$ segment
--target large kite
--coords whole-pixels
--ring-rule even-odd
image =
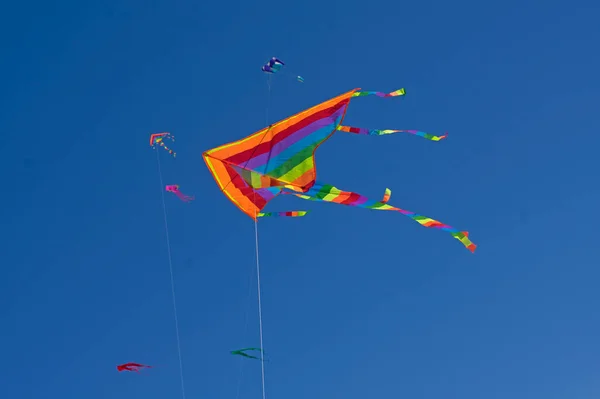
[[[426,227],[440,229],[448,232],[472,252],[477,248],[470,240],[466,231],[461,231],[428,217],[386,204],[392,192],[387,188],[383,200],[375,201],[353,192],[343,191],[333,186],[316,182],[316,174],[314,154],[318,147],[338,131],[355,134],[376,136],[397,133],[409,133],[434,141],[443,140],[447,135],[437,136],[414,130],[381,130],[350,127],[342,125],[350,100],[355,97],[374,95],[381,97],[393,97],[405,95],[404,88],[388,93],[365,91],[354,89],[260,130],[253,134],[237,141],[214,148],[203,153],[204,160],[221,190],[237,207],[253,219],[266,216],[304,216],[307,212],[301,211],[266,213],[261,212],[268,202],[280,194],[290,194],[307,200],[331,202],[370,209],[400,212]]]

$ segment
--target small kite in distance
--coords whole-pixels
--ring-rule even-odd
[[[140,368],[152,368],[152,366],[149,366],[137,363],[130,362],[128,363],[122,364],[116,366],[118,371],[120,372],[125,371],[134,371],[139,373]]]
[[[269,61],[262,66],[262,71],[266,72],[267,73],[275,73],[279,71],[285,64],[282,61],[275,57],[272,57]]]
[[[244,352],[249,351],[257,351],[262,353],[262,350],[259,348],[246,348],[242,349],[231,351],[231,354],[235,355],[239,355],[245,357],[258,360],[261,360],[261,357],[254,356],[246,353]]]
[[[275,57],[272,57],[269,61],[262,66],[261,70],[266,73],[273,74],[278,73],[282,68],[285,64],[279,59]],[[302,83],[304,82],[304,78],[300,76],[295,76],[295,77],[297,81]]]
[[[173,193],[184,202],[189,202],[195,199],[195,197],[186,195],[182,193],[179,189],[179,185],[166,185],[165,189],[169,192]]]
[[[164,142],[165,139],[169,139],[172,141],[176,140],[175,139],[170,133],[166,132],[163,133],[159,133],[153,134],[150,137],[150,144],[154,149],[156,145],[157,145],[161,146],[175,158],[176,157],[176,153],[171,149],[166,146]]]

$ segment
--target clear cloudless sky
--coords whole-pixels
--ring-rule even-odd
[[[168,131],[175,135],[176,160],[159,150],[165,184],[177,184],[196,201],[185,205],[170,193],[166,196],[187,399],[261,399],[260,362],[232,356],[230,350],[259,344],[253,222],[219,192],[201,157],[203,151],[251,134],[265,125],[266,79],[259,67],[273,55],[285,60],[287,71],[305,76],[304,85],[285,75],[274,77],[270,123],[356,87],[384,92],[406,87],[403,99],[358,98],[352,101],[345,123],[361,127],[418,129],[437,134],[449,131],[449,139],[436,143],[406,134],[375,138],[338,133],[317,151],[319,180],[377,199],[391,187],[391,203],[468,231],[479,247],[473,255],[445,232],[424,228],[400,215],[280,196],[266,210],[312,210],[305,218],[259,220],[267,398],[564,399],[600,397],[599,235],[600,217],[599,135],[600,5],[597,1],[358,1],[191,1],[187,0],[59,1],[6,2],[0,18],[0,146],[2,153],[0,320],[0,398],[4,399],[170,399],[182,397],[169,268],[156,154],[148,145],[149,133]],[[116,364],[132,361],[154,365],[141,373],[117,373]]]

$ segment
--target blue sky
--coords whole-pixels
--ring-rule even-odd
[[[391,204],[419,212],[470,232],[479,249],[473,255],[445,233],[423,228],[401,215],[287,198],[274,200],[266,210],[310,209],[306,218],[262,220],[259,226],[262,274],[267,398],[574,399],[600,396],[600,352],[598,212],[598,136],[599,5],[595,1],[413,2],[381,1],[227,2],[169,1],[67,2],[14,2],[4,7],[0,28],[2,48],[0,126],[4,188],[1,203],[2,278],[0,282],[0,391],[5,399],[181,398],[167,254],[155,153],[148,146],[148,134],[168,130],[176,136],[177,161],[161,154],[165,184],[176,184],[197,199],[189,205],[167,196],[187,398],[260,398],[260,363],[229,356],[229,350],[258,344],[253,223],[221,195],[200,157],[203,151],[252,133],[264,125],[266,83],[259,66],[275,54],[306,80],[277,79],[273,89],[272,120],[278,120],[355,87],[386,92],[405,86],[408,95],[400,99],[354,99],[345,122],[360,127],[418,129],[450,136],[439,144],[411,136],[364,137],[338,134],[318,150],[319,180],[378,199],[386,186],[392,188]],[[115,365],[131,360],[156,366],[140,375],[116,372]]]

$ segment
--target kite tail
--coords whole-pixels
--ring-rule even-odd
[[[176,153],[165,145],[162,141],[158,144],[171,154],[174,158],[176,157]]]
[[[186,195],[179,191],[176,191],[175,193],[181,200],[185,202],[189,202],[195,199],[195,197],[194,196],[190,196]]]
[[[447,133],[442,136],[437,136],[424,132],[416,130],[407,130],[385,129],[372,129],[360,128],[345,126],[338,126],[336,130],[362,135],[378,136],[396,133],[406,133],[416,135],[432,141],[439,141],[447,137]],[[404,96],[406,93],[404,88],[402,88],[388,93],[372,91],[360,91],[353,93],[352,97],[357,97],[373,95],[384,98],[391,97]]]
[[[377,136],[390,134],[397,133],[406,133],[416,135],[432,141],[439,141],[446,138],[447,134],[440,136],[436,136],[431,134],[416,130],[405,130],[387,129],[383,130],[377,129],[371,129],[352,127],[339,125],[337,129],[339,131],[362,135]]]
[[[317,183],[305,193],[291,192],[289,193],[301,198],[314,201],[319,201],[330,202],[376,210],[395,211],[399,212],[409,217],[425,227],[434,228],[449,232],[452,236],[458,240],[468,249],[473,253],[477,246],[468,239],[469,232],[464,231],[460,231],[450,226],[425,216],[417,214],[413,212],[386,204],[391,195],[391,190],[387,189],[382,201],[374,201],[354,192],[343,191],[331,185]]]
[[[307,211],[285,211],[281,212],[262,212],[257,214],[257,217],[300,217],[304,216],[309,212]]]
[[[373,95],[384,98],[389,97],[404,96],[405,94],[405,90],[406,89],[402,88],[388,93],[373,91],[360,91],[353,93],[352,97],[357,97]]]
[[[391,196],[391,191],[388,187],[387,189],[386,187],[384,195],[381,201],[382,204],[386,204],[389,200]]]

